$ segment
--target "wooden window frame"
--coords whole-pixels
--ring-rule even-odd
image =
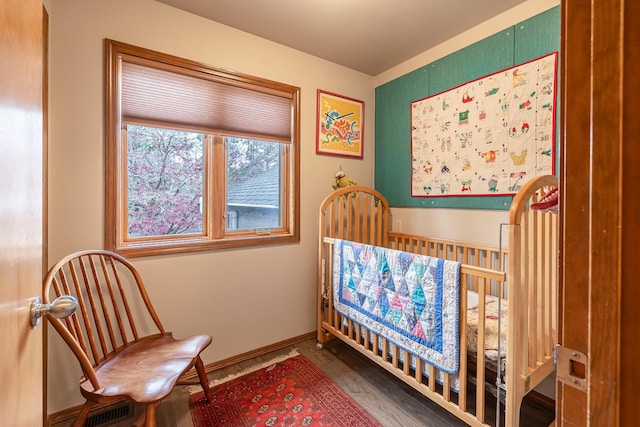
[[[209,250],[260,246],[265,245],[296,243],[300,241],[299,165],[300,91],[297,87],[220,69],[192,61],[111,40],[105,38],[105,247],[128,257],[136,257]],[[129,238],[127,234],[127,187],[126,128],[128,124],[154,126],[172,129],[200,132],[205,134],[205,175],[204,189],[210,201],[204,205],[203,215],[205,219],[203,233],[196,235],[184,235]],[[269,135],[262,132],[221,129],[206,126],[171,122],[146,118],[122,117],[122,58],[135,58],[134,62],[153,63],[184,69],[186,75],[199,76],[243,88],[258,87],[268,93],[284,94],[291,97],[291,129],[289,137]],[[226,155],[224,141],[224,136],[231,136],[282,143],[280,159],[281,193],[280,211],[281,227],[266,230],[226,230]]]

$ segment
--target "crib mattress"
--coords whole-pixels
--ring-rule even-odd
[[[495,361],[498,359],[498,349],[500,349],[500,357],[505,358],[507,349],[507,324],[508,306],[507,301],[491,295],[486,295],[485,302],[485,355],[488,360]],[[472,291],[467,291],[467,343],[468,349],[472,352],[477,352],[478,348],[478,338],[479,300],[478,294]],[[499,331],[500,338],[498,338],[498,329]]]

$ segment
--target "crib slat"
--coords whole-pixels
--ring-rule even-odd
[[[398,368],[399,366],[399,350],[397,346],[396,345],[392,345],[392,365],[394,368]]]
[[[545,223],[541,220],[543,212],[536,212],[536,264],[537,268],[536,275],[538,286],[533,286],[535,298],[534,306],[535,312],[535,320],[534,339],[536,343],[532,357],[533,369],[537,366],[537,362],[542,358],[544,351],[544,343],[543,336],[545,328],[544,325],[545,320],[543,315],[545,306],[544,297],[544,289],[545,271],[548,267],[545,260],[544,251],[546,247],[545,238]]]
[[[424,362],[419,358],[415,358],[415,367],[414,378],[417,383],[422,384],[423,382],[423,368]]]
[[[447,373],[443,373],[443,379],[442,390],[445,401],[451,401],[451,375]]]
[[[529,292],[529,298],[527,306],[536,307],[538,303],[537,294],[537,288],[536,284],[539,279],[540,243],[540,223],[539,219],[540,213],[535,211],[529,211],[529,220],[531,224],[528,229],[531,234],[530,238],[531,246],[528,248],[529,252],[528,261],[529,279],[526,285]],[[535,365],[538,353],[536,327],[538,323],[538,310],[530,310],[527,334],[529,342],[528,348],[529,350],[528,354],[529,360],[527,365],[531,370]]]
[[[379,338],[378,334],[373,334],[373,348],[374,356],[375,356],[379,355],[378,350],[379,352],[379,347],[380,343],[379,342]]]
[[[459,379],[459,406],[462,411],[467,411],[467,375],[468,371],[467,346],[468,339],[467,332],[467,319],[468,295],[465,289],[468,289],[468,275],[464,274],[461,274],[460,312],[459,335],[460,342],[459,365],[459,369],[458,373]]]
[[[484,421],[485,403],[485,355],[484,351],[485,347],[485,334],[482,332],[485,331],[486,311],[486,304],[485,304],[487,293],[486,284],[486,280],[478,280],[478,287],[477,291],[478,295],[478,320],[477,333],[476,372],[476,416],[479,420]]]
[[[431,392],[435,392],[436,387],[436,383],[435,379],[437,374],[434,366],[430,364],[428,364],[428,376],[429,378],[428,383],[428,387]]]
[[[540,291],[541,297],[541,303],[539,308],[541,321],[538,334],[541,344],[539,353],[537,358],[540,360],[549,352],[549,340],[546,338],[549,337],[549,319],[543,314],[551,309],[549,290],[549,283],[552,278],[551,274],[553,267],[553,258],[547,253],[550,248],[550,244],[552,237],[552,232],[549,222],[545,222],[542,239],[544,246],[542,250],[541,257],[542,270],[540,274],[541,286]]]
[[[405,375],[410,375],[412,356],[407,350],[403,351],[403,361],[404,359],[403,366],[403,371]]]
[[[550,334],[552,341],[550,351],[551,355],[554,351],[554,347],[558,340],[558,335],[557,327],[558,323],[557,319],[558,307],[557,279],[559,268],[558,257],[554,256],[552,265],[553,267],[553,278],[550,283],[550,288],[549,292],[552,303],[552,308],[550,311],[552,314],[552,322]],[[558,220],[554,215],[552,223],[552,234],[554,237],[552,238],[554,243],[550,252],[557,253],[559,243],[558,232]]]
[[[528,310],[527,301],[528,292],[525,287],[527,282],[530,278],[528,272],[528,265],[526,260],[519,266],[515,260],[522,260],[527,253],[527,249],[529,242],[529,236],[525,233],[520,232],[521,228],[527,228],[528,220],[525,218],[522,225],[512,225],[510,233],[514,244],[509,261],[509,270],[514,272],[513,276],[520,289],[512,287],[508,295],[509,312],[523,312],[523,310]],[[518,322],[510,328],[508,341],[513,348],[520,349],[527,349],[527,339],[525,322]],[[517,351],[512,354],[508,354],[509,358],[516,359],[515,364],[519,367],[523,367],[528,366],[528,351]],[[524,374],[520,369],[514,374],[519,375]]]

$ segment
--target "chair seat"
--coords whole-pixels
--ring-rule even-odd
[[[182,374],[189,370],[193,365],[195,359],[211,342],[211,336],[199,335],[182,340],[176,340],[171,333],[148,336],[127,346],[95,368],[101,388],[95,391],[89,380],[83,379],[80,384],[82,393],[85,398],[96,401],[120,397],[126,397],[138,403],[149,403],[158,402],[170,394]]]

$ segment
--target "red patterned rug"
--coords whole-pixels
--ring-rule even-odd
[[[208,405],[202,391],[190,396],[190,407],[195,427],[221,426],[232,427],[267,426],[302,426],[313,427],[317,426],[382,427],[379,423],[337,385],[304,356],[298,355],[212,387],[213,400]]]

